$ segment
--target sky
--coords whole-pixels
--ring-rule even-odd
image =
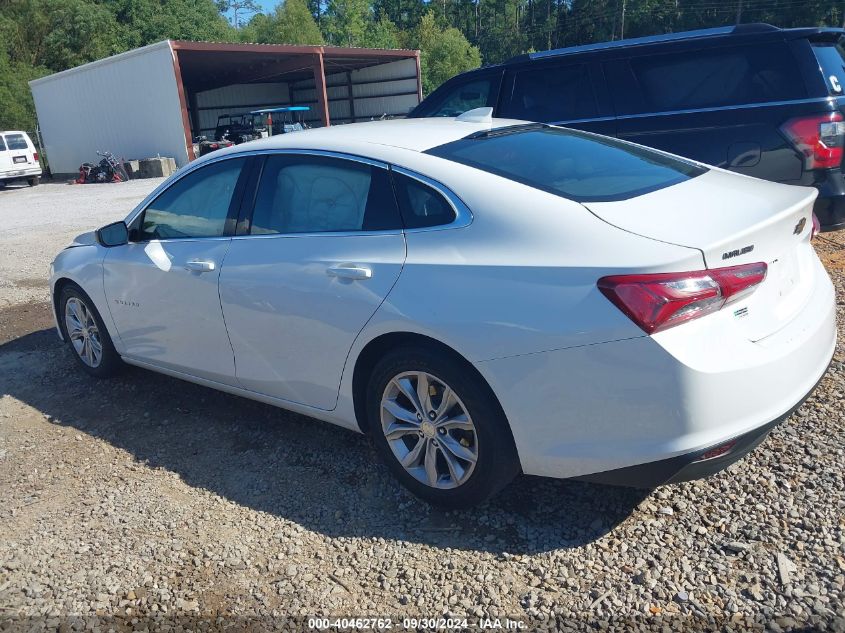
[[[263,13],[268,13],[275,9],[275,7],[283,0],[255,0],[257,5],[261,7]],[[225,14],[227,18],[231,23],[232,20],[232,11],[230,11]]]

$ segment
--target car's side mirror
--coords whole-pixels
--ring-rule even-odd
[[[118,221],[102,227],[96,231],[97,240],[103,247],[113,247],[128,244],[128,228],[124,221]]]

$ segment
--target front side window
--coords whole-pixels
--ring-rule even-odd
[[[216,162],[192,172],[179,180],[157,197],[143,212],[138,236],[141,240],[218,237],[225,234],[228,220],[234,217],[238,201],[234,199],[238,183],[246,158],[238,158]]]
[[[6,134],[5,137],[6,143],[10,150],[27,150],[28,148],[27,142],[25,137],[21,134]]]
[[[647,148],[624,143],[618,140],[569,129],[534,124],[495,129],[488,132],[479,133],[430,149],[426,153],[467,165],[514,181],[576,201],[610,201],[630,198],[686,181],[708,171],[692,163],[670,157]]]
[[[405,228],[411,229],[447,225],[456,219],[455,211],[445,198],[433,188],[415,179],[400,173],[394,172],[394,181]]]
[[[435,93],[430,96],[431,101],[428,105],[425,100],[415,112],[413,116],[436,117],[454,117],[473,109],[492,105],[494,79],[492,75],[444,89],[443,95]]]
[[[799,70],[788,48],[783,43],[693,51],[635,58],[630,61],[631,68],[642,92],[645,112],[658,112],[749,104],[806,98],[806,90]]]
[[[351,160],[329,157],[280,154],[269,156],[266,160],[257,194],[250,229],[252,235],[391,230],[399,229],[401,224],[387,169]]]
[[[531,121],[545,122],[564,121],[588,118],[597,116],[597,106],[587,67],[582,64],[567,66],[548,65],[515,73],[511,100],[502,108],[501,116]]]

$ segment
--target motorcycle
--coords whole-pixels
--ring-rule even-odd
[[[124,182],[129,180],[129,175],[124,166],[122,161],[117,159],[111,152],[103,151],[96,151],[101,158],[98,164],[88,163],[83,163],[79,168],[79,175],[76,181],[77,184],[116,182]]]

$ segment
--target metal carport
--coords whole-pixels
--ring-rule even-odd
[[[94,159],[96,149],[107,149],[128,159],[160,155],[174,157],[179,166],[194,158],[192,137],[212,131],[220,114],[237,114],[265,107],[292,105],[309,105],[312,126],[354,122],[387,116],[403,116],[421,100],[419,50],[353,48],[264,44],[236,44],[167,40],[68,70],[30,82],[47,155],[53,173],[73,173],[82,162]]]

